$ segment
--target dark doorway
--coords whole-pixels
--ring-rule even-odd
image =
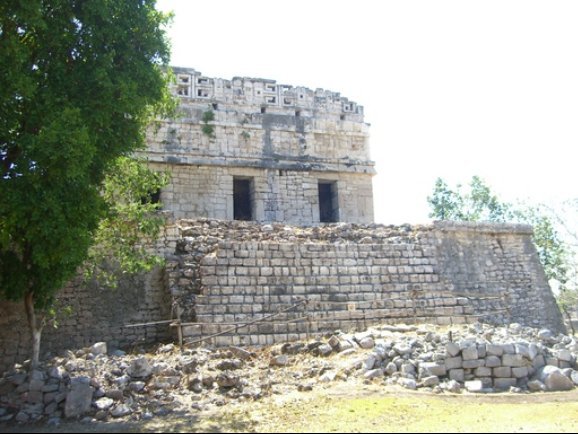
[[[234,211],[234,219],[239,220],[248,221],[253,220],[252,179],[248,178],[239,178],[235,177],[233,180],[233,189]]]
[[[335,222],[339,221],[338,195],[336,182],[324,181],[319,181],[318,186],[319,200],[320,222],[325,223]]]

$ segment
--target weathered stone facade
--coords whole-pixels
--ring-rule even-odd
[[[184,336],[191,341],[217,334],[210,342],[220,345],[254,345],[306,338],[311,334],[336,330],[362,329],[372,324],[387,322],[426,322],[445,325],[480,321],[501,324],[516,322],[531,326],[563,330],[562,321],[531,239],[531,227],[510,225],[437,223],[429,226],[404,226],[400,227],[341,225],[317,228],[301,228],[267,225],[263,226],[209,221],[182,223],[183,238],[178,244],[176,257],[169,264],[169,285],[174,296],[186,300],[181,305]]]
[[[363,108],[334,92],[281,85],[272,80],[235,77],[231,80],[209,78],[192,69],[174,68],[177,80],[174,90],[180,97],[179,118],[162,121],[149,130],[147,150],[144,154],[154,168],[170,171],[172,183],[161,192],[161,200],[166,209],[174,212],[175,219],[204,217],[228,220],[250,220],[305,225],[335,221],[369,223],[373,221],[372,177],[376,171],[369,155],[368,126],[363,120]]]
[[[157,248],[167,256],[167,267],[147,277],[123,282],[117,290],[72,285],[59,295],[60,304],[73,306],[72,316],[61,318],[58,330],[48,327],[44,331],[43,352],[86,346],[103,340],[113,348],[176,338],[176,328],[169,325],[170,320],[181,319],[185,341],[194,341],[216,333],[224,333],[207,341],[214,344],[259,345],[288,340],[303,339],[334,330],[361,330],[378,323],[420,322],[444,325],[479,321],[500,324],[515,322],[529,326],[563,330],[562,320],[531,239],[532,230],[529,226],[456,223],[437,223],[425,226],[395,226],[340,224],[306,228],[301,227],[203,219],[177,222],[168,227],[163,241]],[[28,357],[28,332],[21,304],[0,303],[0,372],[10,364]]]

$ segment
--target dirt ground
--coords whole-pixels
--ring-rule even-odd
[[[257,402],[247,402],[230,405],[208,412],[175,413],[148,421],[132,421],[97,423],[65,422],[56,427],[38,426],[22,426],[0,427],[0,431],[14,433],[34,432],[43,433],[100,432],[578,432],[578,389],[570,392],[527,394],[445,394],[437,395],[427,392],[410,392],[404,389],[373,384],[353,391],[346,383],[310,392],[297,392],[269,397]]]

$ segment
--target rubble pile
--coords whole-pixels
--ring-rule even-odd
[[[431,326],[380,325],[361,333],[347,334],[338,331],[322,339],[290,343],[255,349],[231,347],[224,349],[194,348],[181,350],[173,344],[163,345],[149,353],[127,354],[118,350],[109,352],[106,343],[100,342],[90,347],[53,358],[37,370],[29,372],[26,364],[15,366],[0,378],[0,422],[25,423],[43,420],[50,424],[58,424],[64,418],[75,418],[87,421],[102,421],[126,418],[137,420],[163,416],[175,411],[203,411],[237,401],[256,400],[275,394],[328,388],[336,382],[349,382],[353,388],[368,383],[400,386],[410,389],[424,389],[436,393],[480,392],[485,393],[500,391],[525,392],[570,390],[578,384],[578,344],[576,338],[512,324],[508,327],[494,327],[478,324],[446,328]]]
[[[209,246],[217,244],[219,240],[225,240],[239,242],[247,241],[254,242],[299,243],[321,243],[344,244],[356,243],[365,244],[386,244],[411,242],[434,229],[432,225],[394,225],[372,224],[339,223],[308,227],[299,227],[276,223],[261,225],[243,221],[226,221],[207,219],[198,219],[194,220],[178,220],[180,233],[183,238],[193,238],[196,244]]]

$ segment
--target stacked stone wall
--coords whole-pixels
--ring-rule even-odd
[[[233,178],[251,179],[253,187],[251,202],[254,209],[250,220],[262,222],[280,222],[299,225],[310,225],[320,223],[319,183],[334,183],[339,213],[331,221],[373,223],[372,177],[375,173],[374,162],[370,160],[368,125],[363,121],[363,108],[334,92],[279,85],[271,80],[240,78],[225,80],[208,78],[193,70],[175,68],[178,82],[174,90],[179,97],[179,115],[172,119],[161,119],[149,128],[146,150],[141,153],[156,170],[167,171],[172,175],[170,185],[162,191],[161,199],[166,209],[173,212],[176,218],[195,218],[234,219],[233,204]]]
[[[250,178],[253,186],[254,220],[261,221],[283,221],[289,224],[300,225],[320,220],[318,185],[319,180],[334,182],[337,184],[339,215],[340,220],[362,223],[371,223],[373,219],[373,201],[371,184],[365,175],[346,173],[327,173],[311,171],[303,171],[217,166],[174,165],[171,169],[171,183],[161,192],[161,200],[178,219],[188,216],[207,217],[225,220],[234,220],[233,181],[235,177]],[[163,165],[151,163],[151,167],[161,171],[167,168]]]
[[[531,228],[526,226],[437,223],[426,226],[394,226],[339,224],[305,228],[285,225],[271,225],[203,219],[172,224],[156,249],[167,258],[166,268],[149,275],[123,281],[117,289],[105,289],[92,285],[72,284],[59,295],[59,306],[72,306],[72,315],[59,317],[59,328],[45,327],[42,353],[87,346],[103,340],[111,347],[125,347],[177,338],[170,321],[180,321],[186,342],[202,341],[218,345],[261,345],[307,338],[337,330],[352,331],[383,323],[429,323],[443,325],[483,322],[495,324],[518,323],[529,326],[563,330],[562,321],[531,240]],[[28,330],[21,304],[1,303],[0,308],[0,370],[29,356]]]
[[[56,306],[56,316],[48,321],[42,333],[41,355],[45,356],[49,353],[56,354],[64,350],[85,347],[101,341],[107,342],[110,348],[123,348],[169,340],[173,337],[166,321],[171,318],[172,300],[167,290],[167,277],[163,267],[149,274],[121,279],[116,288],[108,288],[93,282],[86,282],[81,275],[70,283],[57,295]],[[0,373],[16,362],[22,362],[30,357],[30,335],[23,303],[0,302]],[[174,252],[177,229],[173,222],[166,227],[161,241],[154,248],[162,255]],[[131,325],[159,322],[165,323],[136,327]]]
[[[514,322],[536,327],[548,327],[555,330],[563,329],[560,315],[531,241],[531,228],[527,226],[437,223],[430,226],[389,227],[376,225],[362,226],[347,224],[304,229],[277,225],[254,225],[203,221],[184,223],[178,254],[169,265],[169,281],[174,294],[186,294],[188,317],[182,319],[185,338],[192,342],[215,335],[210,341],[219,345],[259,345],[298,339],[336,329],[353,330],[384,322],[425,322],[446,325],[481,321],[498,324]]]

